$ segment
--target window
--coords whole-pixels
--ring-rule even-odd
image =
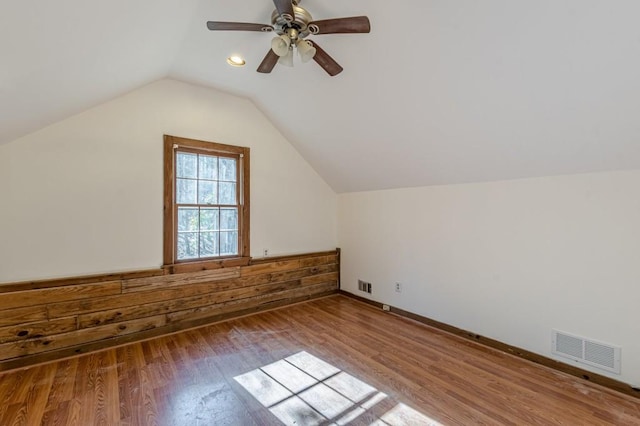
[[[249,148],[240,147],[169,136],[165,136],[164,147],[164,261],[165,265],[187,262],[245,257],[249,257]]]

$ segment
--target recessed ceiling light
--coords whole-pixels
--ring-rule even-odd
[[[242,57],[238,56],[229,56],[226,61],[230,65],[236,67],[241,67],[245,65],[246,63],[245,61]]]

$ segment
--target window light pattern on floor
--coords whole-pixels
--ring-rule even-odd
[[[285,425],[347,425],[387,398],[387,395],[319,358],[302,351],[291,356],[233,378]],[[397,404],[372,423],[377,426],[424,425],[442,426],[439,423],[403,404]]]

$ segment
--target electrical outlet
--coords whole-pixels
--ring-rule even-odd
[[[385,311],[390,311],[390,306],[386,304],[383,304],[382,308],[384,312]]]
[[[402,283],[398,282],[396,282],[395,285],[395,291],[399,293],[403,292],[402,291]]]
[[[269,251],[266,247],[264,250],[263,248],[263,257],[268,257],[269,253]]]

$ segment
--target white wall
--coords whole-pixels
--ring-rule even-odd
[[[265,247],[272,255],[325,250],[336,248],[336,195],[254,105],[248,100],[217,91],[167,79],[159,81],[0,147],[0,282],[69,276],[159,267],[162,263],[162,150],[164,134],[251,147],[251,255],[260,258]]]
[[[458,185],[427,187],[345,194],[338,196],[338,225],[339,245],[342,249],[341,288],[361,296],[367,295],[357,290],[357,279],[369,280],[373,286],[372,300],[385,303],[553,358],[550,340],[553,328],[622,347],[622,376],[594,369],[593,371],[636,385],[640,384],[640,180],[640,170]],[[397,280],[403,284],[403,293],[395,293],[393,286]]]

